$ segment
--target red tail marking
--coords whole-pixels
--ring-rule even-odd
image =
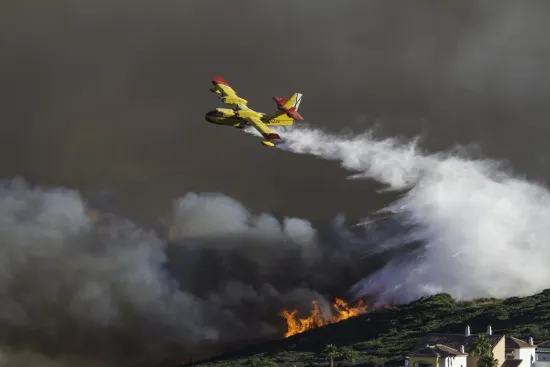
[[[269,133],[271,134],[265,134],[264,137],[269,140],[281,140],[280,136],[278,134],[274,133]]]
[[[225,79],[223,77],[219,76],[214,76],[212,80],[212,84],[215,85],[220,84],[229,86],[229,85]]]
[[[285,110],[287,115],[291,117],[295,120],[301,121],[305,120],[303,118],[298,112],[295,107],[292,107],[291,109]]]
[[[303,117],[299,114],[295,107],[291,107],[290,109],[284,108],[283,105],[289,100],[286,98],[276,97],[272,97],[276,102],[278,106],[278,109],[286,112],[288,116],[294,119],[295,120],[304,121]]]
[[[273,98],[276,102],[278,106],[281,106],[289,100],[286,98],[277,97],[273,97]]]

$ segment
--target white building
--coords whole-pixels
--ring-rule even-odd
[[[510,336],[506,336],[505,341],[505,348],[506,360],[502,367],[535,367],[535,360],[536,362],[535,353],[537,346],[533,344],[533,339],[529,337],[529,342],[526,342],[520,339]]]
[[[406,357],[406,367],[476,367],[477,357],[468,355],[473,349],[477,340],[483,333],[477,334],[470,334],[470,326],[466,326],[464,334],[438,333],[431,333],[427,334],[419,341],[417,345]],[[500,367],[505,359],[505,335],[501,334],[497,335],[493,334],[490,325],[486,334],[493,349],[493,353],[495,357],[499,362]]]
[[[476,367],[478,358],[470,354],[473,350],[480,334],[470,334],[470,327],[466,325],[465,334],[440,333],[436,334],[427,334],[419,341],[417,345],[406,357],[405,367]],[[535,346],[531,337],[528,342],[520,339],[502,334],[492,334],[492,327],[488,325],[486,334],[492,348],[493,356],[497,361],[497,367],[550,367],[550,340],[546,349]],[[539,364],[542,359],[544,364]]]
[[[535,367],[550,367],[550,341],[548,341],[540,343],[536,346]]]
[[[426,345],[426,347],[415,351],[414,356],[409,357],[407,361],[411,360],[412,364],[407,367],[467,367],[467,358],[468,354],[464,352],[464,348],[462,345],[459,350],[440,344],[434,345]]]

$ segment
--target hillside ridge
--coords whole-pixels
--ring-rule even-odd
[[[326,359],[322,354],[323,349],[329,344],[354,350],[357,357],[354,363],[339,361],[334,363],[344,366],[361,366],[402,365],[406,354],[411,350],[422,336],[427,333],[463,333],[466,325],[470,326],[472,334],[483,333],[490,324],[494,333],[510,335],[525,340],[532,336],[536,343],[550,339],[550,288],[534,295],[525,297],[513,297],[504,299],[482,298],[471,301],[456,301],[448,294],[444,293],[423,297],[406,305],[397,305],[390,308],[377,310],[336,323],[310,330],[290,337],[263,343],[239,350],[226,353],[212,359],[187,365],[206,367],[239,366],[313,366],[326,365]]]

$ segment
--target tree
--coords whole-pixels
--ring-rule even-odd
[[[481,334],[477,339],[471,354],[476,357],[479,357],[477,364],[477,367],[498,367],[498,361],[494,357],[493,352],[493,348],[486,334]]]
[[[357,360],[358,356],[358,352],[354,349],[346,347],[340,349],[341,356],[343,356],[345,361],[346,362],[350,363],[354,363]]]
[[[249,360],[248,365],[252,367],[275,367],[278,365],[277,364],[268,358],[267,358],[255,356]]]
[[[334,358],[341,356],[341,354],[340,350],[336,346],[332,344],[327,344],[329,345],[326,345],[323,351],[323,353],[327,358],[330,362],[330,366],[333,367],[334,365]]]

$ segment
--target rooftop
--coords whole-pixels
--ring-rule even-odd
[[[485,335],[487,334],[475,334],[467,336],[462,334],[438,333],[436,334],[427,334],[418,342],[416,346],[408,355],[411,356],[425,356],[425,354],[417,354],[419,353],[423,353],[427,345],[433,346],[437,345],[444,346],[459,351],[462,344],[466,353],[470,352],[474,347],[476,341],[480,335]],[[490,342],[493,347],[505,336],[501,334],[494,334],[490,335],[487,335]]]
[[[522,360],[520,359],[509,359],[505,361],[501,367],[517,367],[521,364]]]
[[[546,341],[536,344],[538,345],[535,346],[539,349],[546,349],[544,350],[550,349],[550,340]]]
[[[409,356],[427,357],[438,357],[453,356],[457,356],[462,355],[466,357],[467,353],[461,353],[460,351],[441,344],[437,344],[435,345],[426,345],[422,348],[419,348],[410,353],[409,352]]]
[[[529,343],[517,338],[510,336],[506,336],[505,343],[505,349],[509,349],[530,348],[535,348],[538,346],[529,344]]]

